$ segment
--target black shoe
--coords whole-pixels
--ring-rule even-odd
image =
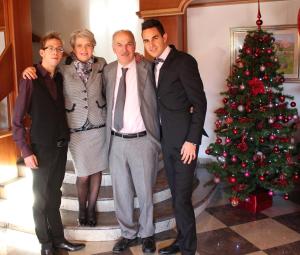
[[[159,251],[160,254],[174,254],[181,251],[180,250],[180,249],[178,240],[175,240],[171,245],[164,248],[161,248]]]
[[[55,248],[62,249],[69,251],[75,251],[83,249],[85,246],[85,244],[81,243],[70,243],[69,241],[65,240],[64,242],[57,244],[54,245]]]
[[[41,255],[54,255],[54,252],[52,248],[42,248],[41,251]]]
[[[90,212],[88,212],[88,214],[87,223],[86,223],[87,225],[92,227],[96,226],[97,222],[96,216],[96,212],[94,211]]]
[[[154,236],[149,236],[151,237],[142,238],[142,251],[146,253],[151,253],[155,252],[156,248]]]
[[[86,215],[86,211],[85,209],[83,210],[80,209],[79,211],[78,220],[78,225],[81,226],[85,226],[87,223]]]
[[[115,253],[119,253],[125,250],[129,247],[136,245],[138,243],[138,239],[137,237],[133,239],[129,239],[122,237],[121,238],[114,246],[112,251]]]

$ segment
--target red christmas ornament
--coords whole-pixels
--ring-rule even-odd
[[[266,80],[270,79],[269,78],[269,76],[268,75],[264,75],[263,79]]]
[[[224,98],[223,101],[224,105],[225,104],[228,102],[228,98]]]
[[[250,175],[250,174],[247,170],[244,174],[245,177],[249,177]]]
[[[295,182],[299,181],[299,177],[298,173],[295,173],[294,177],[293,175],[293,179]]]
[[[296,106],[296,102],[292,102],[290,103],[291,107],[295,107]]]
[[[242,168],[246,168],[247,167],[247,163],[246,162],[242,162],[241,164]]]
[[[275,153],[279,153],[280,151],[278,145],[275,145],[273,149],[274,154]]]
[[[222,155],[224,155],[222,156],[226,158],[228,155],[228,154],[225,150]]]
[[[279,95],[279,101],[283,103],[285,100],[285,96],[281,95],[280,97]]]
[[[235,176],[230,176],[228,179],[229,183],[235,183],[237,181]]]
[[[261,144],[265,142],[265,140],[262,136],[261,138],[260,136],[259,141]]]
[[[276,135],[272,134],[269,136],[270,141],[271,140],[272,141],[276,139]]]
[[[270,48],[265,51],[269,54],[273,53],[272,52],[272,48],[271,50]]]
[[[287,199],[288,201],[289,197],[288,193],[285,193],[283,197],[286,201]]]
[[[216,183],[220,183],[220,177],[219,176],[215,176],[214,179],[215,184]]]
[[[228,137],[226,137],[225,142],[227,144],[231,142],[231,139]]]
[[[218,137],[216,140],[217,145],[218,144],[221,144],[222,143],[222,139]]]
[[[248,70],[247,70],[243,73],[247,76],[251,75],[250,74],[250,71]]]
[[[264,181],[265,179],[264,175],[260,175],[259,178],[260,181]]]
[[[233,123],[233,118],[231,117],[229,117],[225,119],[226,124],[227,124],[229,125]]]
[[[237,157],[238,156],[234,155],[231,157],[231,161],[235,163],[236,161],[237,163]]]
[[[237,128],[233,128],[232,133],[233,131],[233,134],[237,135],[238,133],[238,129]]]
[[[250,55],[252,52],[251,48],[246,48],[245,53],[246,51],[246,54]]]
[[[210,155],[212,151],[211,150],[211,149],[207,149],[206,148],[205,153],[209,155],[209,153]]]
[[[230,198],[231,205],[234,207],[238,206],[239,202],[239,199],[235,197],[231,197],[233,198]]]
[[[237,109],[238,105],[238,103],[236,102],[234,102],[230,104],[230,107],[233,109]]]

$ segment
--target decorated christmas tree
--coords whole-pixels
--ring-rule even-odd
[[[223,96],[223,106],[215,111],[217,118],[215,125],[216,141],[208,146],[206,153],[218,159],[208,166],[209,171],[214,174],[216,183],[222,181],[227,183],[231,203],[234,207],[241,201],[249,199],[249,195],[259,189],[265,189],[271,197],[276,190],[284,193],[284,198],[288,200],[288,194],[293,188],[300,175],[299,163],[294,160],[295,147],[293,135],[296,130],[298,115],[295,103],[292,96],[283,94],[284,73],[279,72],[280,64],[276,54],[273,35],[261,29],[262,22],[259,10],[256,30],[247,32],[243,46],[232,67],[232,71],[227,80],[228,89],[220,94]]]

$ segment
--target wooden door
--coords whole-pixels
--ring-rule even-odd
[[[32,35],[31,20],[30,0],[0,0],[0,184],[16,176],[17,176],[16,161],[19,156],[19,152],[15,144],[12,139],[12,119],[14,104],[18,91],[18,82],[20,74],[25,67],[32,64],[32,46],[31,39]]]

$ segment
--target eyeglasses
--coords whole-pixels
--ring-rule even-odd
[[[65,50],[61,47],[56,48],[51,46],[43,48],[43,50],[47,50],[51,53],[57,52],[58,53],[63,53],[64,51]]]

